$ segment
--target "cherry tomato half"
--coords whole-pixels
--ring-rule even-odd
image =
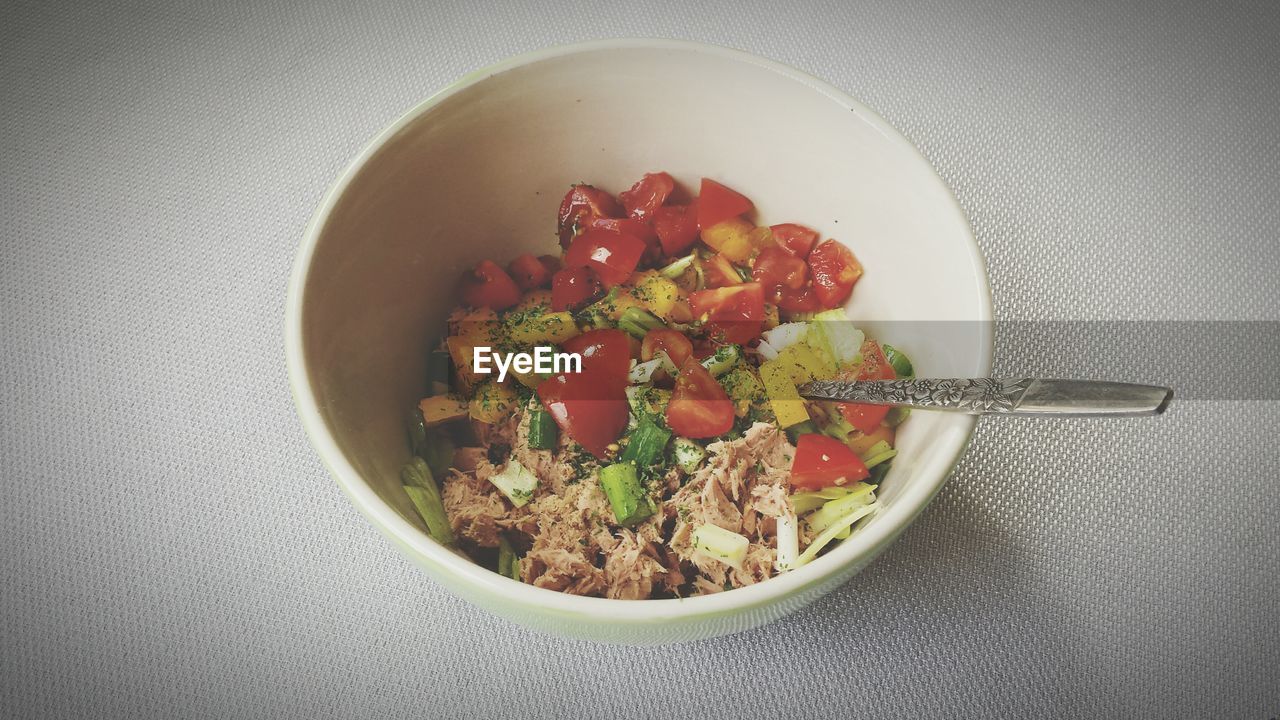
[[[862,267],[849,249],[839,242],[830,239],[821,243],[812,251],[807,259],[812,274],[814,291],[820,304],[825,308],[841,307],[849,297],[854,285],[861,276],[863,271]]]
[[[615,329],[597,329],[573,337],[560,344],[565,351],[582,355],[582,372],[590,372],[611,382],[625,385],[630,370],[631,350],[629,337],[625,332]]]
[[[761,285],[755,282],[721,288],[698,291],[689,295],[689,303],[696,318],[706,318],[706,327],[712,337],[724,343],[745,344],[756,338],[762,329],[764,317],[764,293]]]
[[[790,481],[794,488],[806,490],[817,490],[825,487],[855,483],[868,477],[869,471],[865,464],[848,446],[836,439],[821,434],[806,434],[799,437],[795,456],[792,463]]]
[[[698,199],[698,224],[700,229],[705,229],[725,220],[744,214],[753,208],[751,201],[743,195],[721,184],[704,177],[701,182],[700,195]]]
[[[540,288],[548,287],[551,280],[552,272],[542,260],[530,254],[524,254],[515,258],[508,266],[509,274],[519,288],[523,291],[527,291]]]
[[[866,339],[860,349],[862,360],[856,371],[846,371],[841,373],[841,379],[866,380],[890,380],[897,376],[876,340]],[[839,403],[841,414],[852,426],[865,434],[870,434],[876,430],[889,412],[890,406],[854,403]]]
[[[497,311],[512,307],[520,301],[521,294],[516,284],[505,270],[490,260],[483,260],[476,265],[474,269],[464,274],[459,291],[464,302],[471,307],[487,307]]]
[[[552,307],[554,311],[574,310],[579,309],[587,304],[601,292],[601,286],[592,269],[582,267],[569,267],[557,271],[552,277]]]
[[[818,233],[810,228],[801,225],[789,223],[770,226],[776,244],[792,254],[802,259],[807,257],[818,239]]]
[[[691,341],[681,332],[672,329],[661,328],[648,331],[643,340],[641,351],[641,359],[645,361],[651,360],[658,351],[664,351],[677,368],[681,367],[692,354],[693,348]]]
[[[564,257],[565,267],[589,267],[594,270],[604,286],[608,288],[626,281],[635,269],[646,248],[644,240],[633,235],[597,227],[588,227],[573,239]]]
[[[734,419],[734,405],[723,388],[695,358],[689,357],[680,367],[671,399],[666,410],[667,425],[678,435],[689,438],[707,438],[724,434],[732,428]]]
[[[647,174],[630,189],[619,194],[618,198],[626,212],[632,217],[643,219],[649,219],[655,210],[661,206],[674,189],[675,183],[671,176],[665,172]]]
[[[695,243],[699,236],[697,218],[697,207],[696,202],[683,206],[665,206],[657,208],[652,215],[653,227],[657,234],[664,253],[669,257],[682,253]]]
[[[717,288],[740,284],[744,282],[735,265],[722,254],[718,253],[703,261],[703,267],[706,286],[710,288]]]
[[[606,217],[620,217],[624,214],[622,208],[610,194],[588,184],[573,185],[563,199],[558,214],[558,231],[561,247],[568,247],[576,232],[592,218]]]

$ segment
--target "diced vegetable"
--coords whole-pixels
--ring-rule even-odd
[[[661,269],[660,274],[665,277],[671,279],[678,279],[689,269],[693,266],[696,255],[692,253],[674,261]]]
[[[754,225],[744,219],[735,217],[721,221],[709,227],[704,226],[701,231],[701,240],[733,262],[744,262],[751,257],[753,250],[750,233],[754,229]]]
[[[655,511],[655,507],[639,480],[635,463],[620,462],[604,467],[600,473],[600,483],[613,511],[617,523],[624,526],[636,524],[652,516]]]
[[[861,459],[844,443],[824,435],[810,434],[801,436],[796,444],[797,450],[792,464],[790,480],[793,487],[812,490],[833,485],[853,484],[867,477],[868,470]]]
[[[490,482],[502,492],[515,507],[522,507],[530,501],[538,483],[538,478],[513,457],[508,462],[503,471],[490,477]]]
[[[679,297],[679,288],[673,280],[660,274],[650,271],[641,279],[631,291],[631,295],[649,311],[660,318],[666,318],[669,314]]]
[[[796,444],[801,436],[812,434],[819,434],[820,430],[814,422],[810,420],[805,420],[785,428],[785,432],[792,444]]]
[[[496,424],[509,416],[518,399],[516,393],[504,383],[499,383],[493,380],[487,380],[477,386],[468,408],[470,416],[474,419],[491,424]]]
[[[787,322],[762,333],[763,341],[768,343],[773,350],[780,351],[794,344],[804,342],[810,332],[810,324],[803,322]]]
[[[653,374],[662,366],[662,360],[658,358],[633,365],[628,376],[628,383],[631,385],[638,385],[647,384],[651,382]]]
[[[718,379],[739,411],[753,403],[762,402],[766,399],[763,386],[754,370],[749,365],[739,364]]]
[[[777,518],[776,523],[776,551],[775,568],[780,572],[790,570],[795,564],[799,555],[798,521],[795,515],[789,513]]]
[[[516,312],[509,318],[508,333],[510,340],[520,345],[535,345],[545,343],[558,344],[580,333],[571,313],[567,311],[555,312],[543,312],[539,310],[531,310],[524,313]]]
[[[650,417],[646,417],[639,420],[638,427],[632,435],[620,459],[623,462],[631,462],[640,467],[646,467],[654,464],[663,454],[667,444],[671,437],[671,432],[660,426]]]
[[[692,474],[699,468],[706,456],[705,450],[698,444],[686,438],[676,438],[673,447],[673,453],[677,466],[686,473]]]
[[[550,414],[539,405],[529,410],[529,419],[528,442],[531,449],[546,450],[555,448],[558,443],[558,427]]]
[[[498,573],[514,580],[519,580],[519,560],[512,546],[505,536],[500,536],[498,550]]]
[[[779,425],[786,428],[809,420],[809,415],[791,377],[789,369],[777,361],[767,361],[760,366],[760,375]]]
[[[842,498],[854,492],[858,485],[850,485],[848,486],[832,486],[813,491],[797,492],[790,496],[793,510],[798,515],[803,515],[817,509],[831,500]]]
[[[406,493],[427,526],[430,535],[437,541],[450,546],[454,541],[453,532],[443,505],[438,487],[426,462],[420,458],[414,457],[401,469],[401,480]]]
[[[860,519],[875,512],[880,506],[876,503],[860,506],[825,529],[814,539],[796,561],[795,567],[800,567],[813,560],[822,549],[830,542]]]
[[[896,456],[897,450],[890,447],[887,442],[881,441],[869,449],[866,454],[864,461],[865,465],[870,468],[880,464]]]
[[[859,403],[839,403],[840,414],[851,427],[865,433],[873,433],[890,411],[890,406]]]
[[[626,395],[630,411],[638,419],[652,415],[663,415],[670,400],[672,394],[670,390],[645,386],[631,386],[626,389]]]
[[[820,379],[829,379],[835,375],[836,369],[827,356],[816,353],[808,344],[794,344],[779,351],[778,358],[774,361],[786,368],[791,381],[796,384],[800,384]]]
[[[624,310],[618,320],[618,328],[639,339],[643,339],[649,331],[666,327],[665,323],[655,315],[641,308],[633,307]]]
[[[882,343],[881,348],[890,365],[893,367],[896,377],[901,378],[910,378],[914,377],[914,369],[910,360],[907,355],[894,347],[887,344]]]
[[[857,454],[861,457],[871,457],[867,453],[873,446],[882,441],[892,445],[895,437],[895,433],[893,429],[882,425],[870,433],[851,437],[848,441],[849,447]]]
[[[806,520],[811,530],[816,533],[826,529],[857,508],[875,501],[872,485],[860,482],[852,487],[852,491],[842,497],[825,502],[821,507],[810,515]]]
[[[679,370],[672,396],[665,413],[667,426],[677,434],[691,438],[707,438],[721,435],[732,429],[735,416],[735,408],[724,389],[695,358],[689,357]]]
[[[847,366],[857,362],[864,337],[863,332],[855,327],[842,309],[834,309],[818,313],[810,323],[810,332],[806,342],[825,348],[841,367]]]
[[[741,569],[744,560],[749,546],[749,538],[712,524],[708,523],[699,526],[693,530],[692,535],[693,544],[696,551],[710,558],[717,560],[737,569]]]
[[[426,427],[430,428],[443,423],[464,418],[468,416],[468,403],[452,395],[441,395],[422,399],[419,405]]]
[[[718,377],[728,372],[742,357],[741,349],[736,345],[723,345],[718,347],[714,353],[701,361],[702,365],[710,372],[713,377]]]

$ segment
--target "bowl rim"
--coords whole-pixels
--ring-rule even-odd
[[[932,482],[920,483],[885,512],[883,520],[859,531],[827,554],[798,569],[756,584],[721,593],[684,598],[631,601],[571,595],[515,581],[489,570],[439,544],[399,514],[366,483],[342,451],[321,415],[304,358],[303,297],[315,248],[334,207],[367,162],[411,122],[455,94],[500,73],[562,56],[618,49],[678,50],[709,54],[761,67],[808,86],[851,111],[880,132],[886,141],[915,156],[940,185],[968,241],[970,259],[979,287],[980,368],[989,375],[993,352],[991,289],[984,259],[965,214],[950,189],[929,162],[901,132],[856,99],[827,82],[785,64],[732,48],[687,40],[632,38],[618,38],[559,45],[520,54],[471,72],[411,107],[367,142],[330,187],[306,227],[291,270],[285,308],[285,353],[290,390],[304,431],[331,476],[362,514],[380,531],[414,559],[476,592],[518,603],[530,614],[555,615],[572,619],[639,624],[712,617],[773,604],[824,581],[842,569],[871,560],[912,523],[944,485],[972,438],[977,417],[958,417],[962,432],[947,455],[936,459],[921,471]]]

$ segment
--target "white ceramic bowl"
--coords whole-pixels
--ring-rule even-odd
[[[555,210],[568,185],[582,179],[617,193],[648,171],[666,170],[695,191],[699,176],[714,177],[754,199],[761,223],[801,222],[850,245],[867,270],[848,308],[860,324],[910,352],[920,375],[986,375],[991,364],[990,303],[983,262],[959,206],[927,163],[901,135],[857,101],[823,82],[779,64],[723,48],[675,41],[617,40],[548,49],[509,60],[470,75],[418,105],[376,137],[337,180],[308,228],[297,256],[287,303],[287,362],[299,416],[322,460],[355,505],[429,575],[465,599],[500,616],[551,634],[630,644],[654,644],[716,636],[751,628],[791,612],[849,579],[899,534],[939,490],[967,443],[975,421],[965,416],[916,412],[898,435],[899,455],[880,490],[884,509],[849,539],[802,569],[751,587],[689,599],[622,601],[564,595],[505,579],[430,540],[401,490],[397,472],[409,455],[403,412],[424,393],[425,355],[453,305],[458,273],[484,257],[504,262],[520,252],[555,252]],[[903,320],[984,321],[945,339]]]

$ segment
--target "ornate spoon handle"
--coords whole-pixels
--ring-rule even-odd
[[[1166,409],[1173,396],[1171,388],[1146,385],[1101,381],[1016,378],[934,379],[917,378],[885,381],[814,381],[798,387],[802,396],[811,399],[890,405],[961,412],[973,414],[1087,416],[1139,416],[1158,415]]]

